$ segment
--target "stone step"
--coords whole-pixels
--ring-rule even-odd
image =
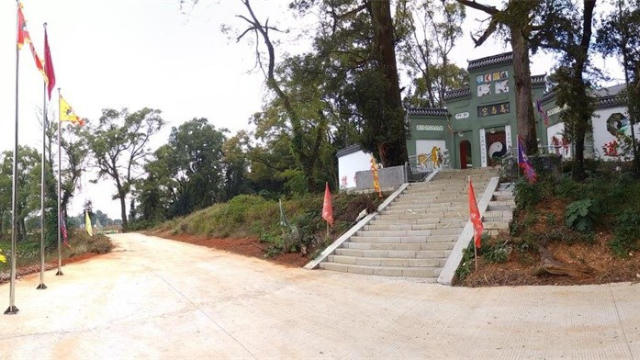
[[[439,234],[441,235],[419,236],[382,236],[378,235],[374,236],[353,236],[348,240],[355,242],[362,242],[391,243],[406,243],[429,242],[438,242],[455,241],[457,238],[457,234]]]
[[[497,230],[508,230],[509,228],[509,223],[507,222],[495,222],[485,221],[483,225],[485,230],[490,230],[488,229]]]
[[[465,199],[446,199],[442,198],[442,199],[435,197],[428,198],[424,198],[412,196],[408,196],[408,197],[396,199],[391,205],[401,204],[405,205],[416,204],[420,205],[421,204],[436,204],[444,206],[446,204],[456,205],[457,204],[465,204]]]
[[[460,211],[446,214],[442,212],[428,213],[430,214],[417,212],[398,211],[390,213],[384,211],[377,216],[376,219],[391,219],[400,223],[405,223],[404,219],[408,221],[413,220],[424,220],[423,223],[444,222],[451,222],[455,219],[460,220],[468,218],[468,209],[463,211]]]
[[[364,226],[363,230],[368,231],[388,231],[399,230],[397,231],[406,230],[431,230],[436,229],[437,223],[419,225],[417,224],[398,224],[394,223],[390,224],[375,224],[371,221],[369,224]]]
[[[422,210],[404,209],[395,210],[391,209],[388,210],[386,209],[380,214],[384,215],[395,216],[399,218],[419,218],[423,217],[442,218],[456,217],[459,218],[467,218],[469,214],[468,207],[463,209],[453,209],[450,211]]]
[[[489,205],[498,206],[510,206],[515,208],[515,201],[513,200],[497,201],[493,200],[489,202]]]
[[[467,218],[446,218],[444,219],[420,217],[412,218],[404,218],[393,215],[379,215],[369,223],[372,225],[416,225],[421,226],[426,225],[428,226],[436,224],[436,228],[445,228],[459,226],[463,226],[466,224]]]
[[[431,267],[444,266],[445,260],[441,259],[413,259],[391,258],[369,258],[349,256],[339,255],[331,255],[327,258],[329,262],[345,264],[372,266],[404,267]]]
[[[433,230],[372,230],[368,230],[364,229],[366,230],[361,230],[356,233],[356,236],[361,237],[412,237],[416,237],[425,238],[429,235],[431,235]]]
[[[414,277],[425,278],[432,279],[434,283],[440,271],[440,267],[391,267],[373,266],[355,265],[327,262],[320,263],[321,268],[328,270],[338,271],[359,274],[385,276]]]
[[[426,230],[431,230],[433,234],[449,234],[449,232],[435,232],[432,230],[437,230],[440,229],[450,231],[452,233],[462,229],[467,222],[461,222],[459,223],[442,223],[420,224],[371,224],[364,227],[363,231],[389,231]]]
[[[345,248],[337,248],[335,251],[335,255],[341,255],[363,257],[386,258],[417,258],[440,259],[446,259],[450,252],[449,250],[375,250],[368,250]]]
[[[469,206],[463,202],[452,203],[452,202],[437,203],[425,202],[423,203],[393,203],[387,208],[394,210],[406,209],[423,210],[431,210],[431,209],[440,211],[450,209],[457,209],[466,208]]]
[[[507,205],[499,205],[493,204],[490,202],[487,208],[487,211],[514,211],[512,210],[516,207],[513,206]]]
[[[395,242],[353,242],[349,241],[342,244],[342,248],[349,249],[374,250],[452,250],[455,241],[421,242],[405,242],[401,243]]]
[[[361,237],[425,237],[428,239],[435,236],[446,235],[457,235],[462,231],[463,227],[461,226],[452,226],[450,227],[445,227],[421,230],[407,229],[367,229],[361,230],[356,233],[356,236]]]

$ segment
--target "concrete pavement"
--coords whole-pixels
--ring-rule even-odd
[[[412,358],[535,359],[580,358],[640,359],[640,286],[627,283],[595,286],[547,287],[452,288],[399,278],[387,278],[323,271],[286,268],[262,261],[188,244],[135,234],[113,236],[118,247],[114,252],[85,262],[65,266],[65,277],[55,277],[52,271],[46,273],[47,291],[36,291],[37,274],[21,279],[17,287],[17,305],[21,312],[15,316],[0,315],[0,359],[121,359],[154,358],[203,359],[236,358]],[[2,310],[7,306],[9,286],[0,286]]]

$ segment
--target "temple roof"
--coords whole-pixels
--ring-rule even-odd
[[[445,116],[449,115],[447,109],[441,108],[408,108],[406,113],[413,115],[418,115],[439,116]]]
[[[445,91],[444,98],[445,100],[449,100],[463,97],[470,96],[471,95],[471,91],[469,87],[465,87],[467,88],[462,88],[450,90],[446,92]]]
[[[487,66],[497,65],[508,64],[512,63],[513,59],[513,52],[507,52],[491,56],[473,60],[469,60],[467,69],[470,71],[476,69]]]

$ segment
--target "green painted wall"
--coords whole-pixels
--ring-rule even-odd
[[[416,154],[416,139],[439,139],[446,140],[450,156],[451,167],[460,168],[459,143],[465,139],[471,141],[473,167],[481,167],[480,129],[502,128],[509,124],[511,128],[511,144],[514,148],[517,143],[517,130],[515,100],[515,81],[513,75],[513,68],[511,64],[480,67],[469,72],[470,95],[446,101],[446,107],[450,115],[448,120],[446,116],[438,117],[427,117],[422,115],[410,114],[409,119],[411,134],[407,142],[408,151],[411,156]],[[418,124],[444,124],[447,130],[446,122],[450,121],[451,129],[440,134],[433,132],[420,132],[415,130]],[[537,136],[541,145],[546,145],[546,129],[541,115],[534,111],[537,122]],[[544,84],[536,84],[533,88],[533,102],[544,94]],[[488,116],[481,116],[481,109],[486,109]],[[509,91],[505,91],[504,84],[505,80]],[[483,95],[479,96],[479,87]],[[477,78],[482,75],[482,82]]]

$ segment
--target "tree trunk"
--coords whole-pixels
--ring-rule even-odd
[[[538,151],[538,147],[532,97],[531,82],[531,76],[529,58],[529,52],[526,39],[522,34],[522,29],[511,27],[511,42],[513,53],[514,74],[516,97],[516,113],[518,132],[519,136],[523,139],[528,154],[536,154]]]
[[[384,141],[378,143],[379,155],[384,166],[403,165],[408,159],[406,144],[406,132],[404,114],[401,98],[395,51],[395,45],[393,21],[391,17],[390,0],[375,0],[370,2],[372,22],[374,30],[374,53],[379,62],[380,69],[387,83],[385,94],[387,112],[385,112],[388,132]]]

